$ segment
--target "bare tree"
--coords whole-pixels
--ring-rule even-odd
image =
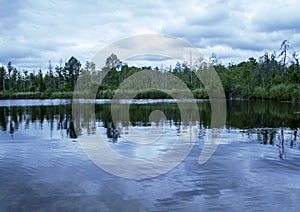
[[[299,63],[298,54],[299,53],[293,52],[292,58],[293,58],[292,62],[295,70],[297,73],[299,68]]]
[[[289,47],[289,43],[288,40],[284,40],[282,43],[280,48],[281,52],[279,55],[279,57],[282,57],[281,61],[283,64],[282,70],[281,73],[282,81],[284,81],[284,77],[286,70],[287,58],[288,60],[287,52],[290,46]]]

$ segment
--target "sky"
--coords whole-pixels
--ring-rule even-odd
[[[290,54],[294,51],[300,51],[300,0],[253,0],[249,1],[239,0],[192,0],[182,1],[178,0],[168,1],[157,0],[131,1],[120,0],[100,1],[88,0],[82,1],[40,0],[0,0],[0,65],[6,66],[9,61],[20,69],[47,69],[50,59],[53,66],[62,60],[63,64],[73,55],[83,63],[89,60],[100,50],[117,41],[131,36],[147,34],[159,34],[168,35],[180,38],[190,43],[204,55],[209,57],[213,52],[223,64],[244,62],[250,57],[258,58],[266,51],[271,52],[275,51],[279,52],[280,46],[283,40],[287,39],[290,44]],[[145,65],[155,63],[155,58],[152,62],[150,57]]]

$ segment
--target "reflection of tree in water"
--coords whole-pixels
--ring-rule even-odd
[[[299,109],[299,104],[297,103],[276,102],[244,101],[230,101],[228,104],[227,123],[229,126],[241,129],[262,128],[279,128],[283,126],[287,128],[296,129],[300,127],[300,121],[299,123],[300,114],[296,113]]]
[[[11,135],[14,134],[15,128],[14,129],[14,124],[11,120],[9,124],[10,125],[9,130],[9,132]]]
[[[276,133],[276,129],[268,128],[264,128],[260,129],[257,129],[257,138],[259,142],[265,145],[268,144],[273,145],[274,143],[274,141]]]
[[[38,106],[20,107],[16,106],[12,107],[0,107],[0,131],[7,131],[12,135],[19,130],[20,126],[23,126],[21,130],[26,130],[32,128],[43,130],[44,122],[49,123],[50,135],[52,138],[54,130],[62,131],[62,137],[65,135],[71,138],[77,138],[75,131],[75,127],[70,114],[71,106],[63,105],[65,106]],[[53,129],[56,123],[56,129]]]
[[[110,141],[116,143],[118,139],[119,137],[120,139],[120,132],[115,128],[113,123],[111,122],[107,123],[106,122],[104,126],[106,129],[106,133],[107,137],[109,140]]]
[[[6,113],[8,112],[6,112],[7,108],[5,107],[0,107],[0,128],[2,131],[6,131],[7,129],[7,122],[8,122]]]
[[[71,138],[77,138],[77,136],[75,130],[74,124],[72,120],[69,122],[69,127],[67,129],[67,133],[70,137]]]
[[[283,127],[281,127],[280,134],[278,136],[278,141],[277,146],[279,150],[279,155],[277,156],[281,159],[285,159],[286,158],[286,154],[284,146],[284,132]]]
[[[114,126],[111,116],[111,104],[102,104],[100,105],[95,105],[95,111],[90,111],[83,107],[78,112],[80,117],[72,118],[72,105],[46,106],[4,107],[0,107],[0,130],[15,134],[19,129],[26,130],[31,128],[41,130],[48,126],[52,137],[52,133],[56,131],[60,132],[62,137],[66,136],[71,138],[75,138],[81,134],[81,130],[85,130],[88,134],[95,134],[99,123],[105,128],[107,137],[109,141],[116,142],[124,132]],[[279,155],[284,158],[287,147],[294,148],[299,145],[299,115],[293,112],[298,110],[298,105],[290,104],[265,103],[255,102],[234,102],[229,105],[227,117],[227,126],[232,128],[245,129],[243,133],[249,137],[257,135],[257,139],[261,144],[270,145],[278,147],[280,151]],[[166,104],[152,104],[138,105],[132,104],[129,111],[130,123],[122,123],[122,127],[135,126],[141,127],[145,126],[149,127],[149,116],[153,111],[158,110],[162,111],[165,115],[169,125],[175,126],[177,130],[177,135],[180,135],[183,125],[180,112],[176,103],[168,103]],[[198,103],[200,119],[199,125],[201,129],[198,136],[205,134],[205,130],[209,128],[211,119],[211,111],[209,102]],[[280,133],[282,128],[283,134]]]
[[[282,127],[280,128],[261,128],[255,129],[243,130],[242,133],[248,135],[246,136],[250,137],[255,134],[257,135],[257,139],[260,144],[266,145],[270,145],[274,146],[275,145],[278,149],[278,157],[281,159],[285,159],[287,156],[286,147],[284,146],[290,146],[288,147],[292,148],[296,147],[297,143],[297,136],[298,131],[297,129],[291,130],[287,128]],[[285,139],[287,134],[291,134],[292,136],[290,140]],[[300,149],[300,144],[299,146],[299,151]]]
[[[292,148],[296,147],[297,135],[297,130],[294,130],[292,134],[293,136],[290,141],[290,148]],[[299,148],[300,150],[300,145]]]

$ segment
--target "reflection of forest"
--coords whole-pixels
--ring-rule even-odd
[[[46,121],[49,124],[51,133],[53,130],[64,130],[70,138],[77,138],[75,131],[74,124],[72,120],[70,112],[71,110],[71,105],[63,105],[61,106],[41,106],[19,107],[0,107],[0,131],[7,131],[11,134],[14,134],[15,131],[20,130],[21,127],[24,126],[23,130],[30,129],[30,124],[34,124],[38,126],[37,130],[38,129],[43,130]],[[54,129],[54,125],[56,128]]]
[[[94,134],[97,127],[97,122],[101,122],[106,131],[107,137],[115,143],[121,135],[121,132],[117,129],[112,121],[110,104],[100,104],[95,107],[96,113],[93,117],[93,112],[84,107],[88,104],[84,104],[77,113],[81,115],[72,121],[72,105],[48,106],[36,106],[0,107],[0,130],[8,132],[12,134],[19,129],[20,123],[25,129],[29,128],[29,124],[32,123],[38,124],[42,130],[45,122],[49,123],[50,130],[64,130],[67,135],[72,138],[77,138],[75,131],[80,133],[81,128],[86,130],[88,134]],[[290,142],[290,147],[295,147],[296,143],[299,125],[299,104],[292,103],[256,102],[244,101],[228,102],[227,122],[226,127],[242,129],[245,134],[257,135],[257,139],[259,143],[281,146],[284,156],[284,143]],[[149,126],[149,117],[152,111],[161,110],[165,115],[170,125],[188,124],[181,122],[179,109],[176,103],[160,103],[158,104],[132,104],[129,111],[130,123],[125,123],[120,120],[123,126],[129,125],[136,126]],[[211,115],[209,101],[198,103],[200,119],[200,128],[209,128]],[[294,138],[285,139],[286,134],[291,134]],[[124,113],[127,111],[122,111],[122,106],[120,106],[119,112]],[[187,112],[189,108],[187,104],[186,108]]]
[[[273,102],[265,101],[264,102],[258,101],[232,101],[227,104],[228,112],[227,125],[231,127],[242,129],[247,128],[275,128],[284,127],[294,129],[300,128],[300,121],[299,123],[300,115],[299,113],[300,109],[300,103],[277,102]]]
[[[249,137],[257,136],[256,138],[260,144],[276,146],[277,147],[279,152],[278,157],[282,159],[286,158],[286,154],[285,147],[287,146],[291,148],[298,148],[300,151],[300,146],[298,141],[297,143],[297,138],[299,141],[299,136],[297,128],[292,130],[292,129],[280,127],[281,128],[256,128],[243,130],[242,133],[247,135]]]

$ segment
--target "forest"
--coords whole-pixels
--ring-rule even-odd
[[[86,90],[92,90],[95,86],[99,87],[97,95],[97,98],[113,98],[114,92],[125,79],[134,74],[143,70],[150,70],[158,73],[165,74],[170,73],[176,76],[184,82],[192,92],[195,98],[204,99],[209,98],[204,87],[197,77],[197,73],[211,65],[217,72],[222,82],[227,99],[246,99],[284,101],[300,101],[300,75],[298,53],[290,51],[290,43],[285,39],[280,46],[279,51],[269,52],[266,51],[258,58],[251,57],[246,61],[234,64],[223,65],[214,53],[209,59],[209,63],[203,63],[197,68],[193,67],[191,68],[188,62],[178,63],[173,67],[169,66],[153,67],[141,67],[131,66],[119,60],[117,56],[113,53],[107,58],[105,67],[101,70],[96,70],[95,64],[91,62],[86,62],[83,66],[78,59],[73,56],[63,64],[53,66],[49,60],[48,70],[29,71],[27,70],[19,70],[9,61],[6,67],[0,67],[0,99],[26,99],[69,98],[73,98],[73,90],[79,76],[83,82],[86,82]],[[149,98],[153,99],[162,98],[172,98],[162,90],[150,89],[148,90],[143,90],[134,98]],[[102,81],[100,88],[99,81]]]

